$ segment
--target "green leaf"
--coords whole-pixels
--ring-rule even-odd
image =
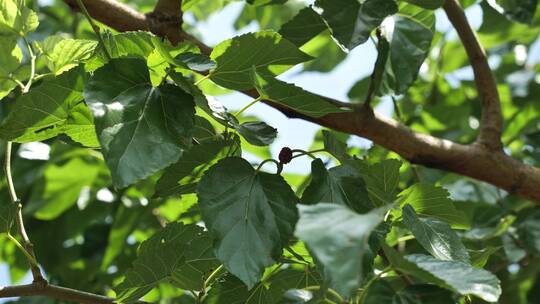
[[[106,162],[111,172],[114,184],[117,188],[123,188],[149,176],[177,161],[185,150],[190,147],[194,123],[194,106],[193,97],[178,87],[166,84],[154,88],[150,81],[149,73],[144,60],[136,58],[112,59],[108,64],[96,71],[85,87],[84,97],[93,114],[99,139]]]
[[[359,160],[352,161],[346,163],[357,168],[365,181],[371,201],[376,205],[380,206],[393,203],[395,201],[399,183],[399,169],[402,163],[395,159],[388,159],[371,165]]]
[[[424,284],[414,285],[410,285],[400,290],[394,290],[391,284],[383,280],[378,280],[370,287],[363,303],[366,304],[455,304],[452,293],[446,290],[433,285]]]
[[[128,32],[113,34],[109,31],[105,31],[102,35],[105,47],[112,58],[120,58],[130,56],[137,56],[146,58],[154,51],[155,47],[153,41],[153,34],[145,31]],[[85,66],[85,69],[89,71],[94,71],[109,61],[103,50],[103,46],[100,45],[96,52],[96,56],[89,60]]]
[[[451,228],[448,224],[439,220],[428,218],[419,218],[411,205],[406,204],[403,208],[403,222],[407,228],[411,231],[419,243],[429,252],[435,257],[442,260],[452,260],[470,263],[470,258],[465,247],[464,246],[459,237]]]
[[[301,200],[302,204],[313,205],[322,202],[332,203],[346,206],[358,212],[364,212],[368,211],[374,207],[369,198],[366,186],[360,174],[352,168],[347,166],[338,166],[327,171],[321,159],[317,159],[312,162],[311,167],[312,170],[311,181],[304,192]]]
[[[497,10],[505,15],[508,19],[522,23],[531,24],[533,20],[536,10],[538,2],[537,0],[495,0],[497,1],[487,2],[491,5]]]
[[[266,124],[265,122],[252,121],[250,122],[246,122],[239,124],[235,124],[234,127],[250,144],[258,146],[265,146],[269,145],[274,141],[277,136],[277,129],[274,128]]]
[[[385,22],[382,27],[382,36],[390,43],[390,49],[380,89],[378,95],[398,95],[405,92],[413,84],[416,79],[421,66],[428,54],[433,36],[433,31],[435,19],[433,12],[410,5],[400,6],[400,12],[391,18],[391,21]],[[381,55],[386,56],[383,51]]]
[[[156,185],[156,192],[154,196],[161,197],[177,194],[188,181],[181,182],[185,177],[189,177],[194,171],[200,171],[210,165],[212,160],[220,155],[227,156],[227,154],[232,153],[239,148],[238,138],[234,138],[230,140],[219,139],[206,141],[192,147],[182,155],[179,161],[167,168],[164,173],[158,181]],[[195,182],[198,180],[190,178],[188,182]]]
[[[400,198],[400,205],[403,206],[407,204],[410,204],[418,214],[425,216],[432,217],[448,223],[456,228],[466,228],[470,226],[467,216],[461,211],[457,210],[452,201],[449,197],[449,193],[446,189],[426,183],[419,183],[408,188],[399,194]]]
[[[205,223],[214,238],[214,247],[216,255],[230,272],[239,278],[251,289],[260,279],[264,269],[276,262],[293,233],[294,227],[298,218],[296,204],[298,200],[290,187],[281,176],[255,171],[247,161],[236,157],[232,157],[222,160],[208,170],[200,181],[197,191],[201,213]]]
[[[75,205],[81,194],[84,189],[89,189],[92,185],[98,174],[100,167],[94,163],[85,161],[81,158],[75,158],[64,164],[58,165],[51,165],[46,168],[44,173],[45,181],[45,187],[41,198],[44,204],[35,211],[35,218],[42,220],[52,220],[58,217],[68,209]]]
[[[8,116],[0,127],[0,136],[4,139],[22,143],[26,142],[39,141],[51,138],[60,134],[66,134],[75,140],[92,147],[98,146],[92,119],[88,109],[84,104],[82,95],[84,76],[82,69],[73,69],[55,78],[45,81],[17,99],[13,108]]]
[[[271,304],[276,303],[273,295],[264,284],[259,284],[249,291],[241,281],[241,280],[231,275],[227,275],[215,282],[210,291],[206,299],[205,304]]]
[[[3,202],[1,203],[0,204],[0,233],[9,233],[13,224],[15,221],[16,214],[17,210],[17,206],[16,205],[12,203]]]
[[[540,209],[525,209],[521,214],[516,223],[518,231],[519,238],[523,244],[524,247],[535,255],[540,257]]]
[[[317,0],[316,5],[324,10],[322,15],[331,29],[333,35],[343,48],[350,50],[368,40],[372,31],[379,26],[386,17],[397,12],[398,8],[397,3],[393,0],[367,0],[361,4],[359,0]]]
[[[133,263],[133,267],[126,273],[124,281],[115,288],[118,303],[133,303],[159,284],[163,282],[169,282],[182,289],[198,290],[202,288],[205,277],[213,269],[219,265],[218,261],[213,257],[211,250],[211,241],[204,229],[196,225],[186,225],[177,222],[173,222],[141,244],[137,257]]]
[[[393,266],[404,273],[414,276],[426,282],[435,284],[463,295],[474,295],[488,302],[496,302],[501,294],[500,282],[495,275],[483,269],[477,269],[466,263],[455,261],[445,261],[436,259],[430,256],[418,254],[410,255],[402,257],[393,249],[383,244],[384,251],[387,257]]]
[[[82,62],[88,59],[92,56],[97,45],[97,41],[76,39],[67,39],[60,36],[56,35],[47,37],[39,47],[42,49],[46,64],[50,71],[57,75],[61,74],[66,71],[76,66]]]
[[[320,117],[330,113],[336,113],[347,112],[348,110],[336,106],[316,95],[296,86],[262,74],[260,70],[253,69],[252,73],[253,85],[257,90],[262,98],[276,102],[311,117]]]
[[[445,0],[403,0],[414,5],[425,8],[425,9],[429,9],[433,10],[438,8],[442,6],[444,4]]]
[[[9,36],[13,35],[24,36],[28,33],[34,31],[37,27],[39,23],[38,17],[36,13],[30,9],[26,7],[24,0],[0,0],[0,35],[5,36]]]
[[[225,41],[216,46],[211,55],[211,59],[217,63],[217,67],[210,72],[210,78],[217,84],[229,89],[240,90],[244,90],[252,88],[252,66],[270,76],[277,75],[285,71],[292,66],[311,59],[311,57],[301,51],[292,43],[284,39],[277,33],[270,31],[262,31],[260,32],[242,35]]]
[[[18,75],[22,69],[21,65],[23,57],[22,51],[18,45],[15,37],[0,37],[0,99],[8,95],[18,84],[12,79],[23,80]]]
[[[337,159],[341,161],[346,160],[351,158],[347,153],[347,143],[342,141],[335,136],[333,132],[327,130],[323,130],[322,133],[323,137],[324,149],[331,154]]]
[[[123,204],[120,204],[114,216],[114,220],[108,237],[108,242],[101,265],[101,270],[106,271],[115,258],[120,255],[122,250],[127,243],[127,240],[129,236],[133,231],[139,222],[144,212],[148,210],[140,206],[135,206],[127,207]]]
[[[495,254],[502,247],[493,247],[489,246],[485,248],[480,250],[472,251],[470,253],[471,261],[471,265],[472,265],[477,268],[483,268],[486,264],[491,255]]]
[[[175,59],[183,64],[188,68],[192,70],[200,72],[204,72],[216,68],[216,63],[208,58],[206,55],[198,54],[190,52],[186,52],[180,54],[175,57]]]
[[[320,263],[324,265],[325,272],[329,275],[331,285],[336,291],[348,297],[358,288],[362,278],[362,257],[368,246],[368,240],[371,233],[382,221],[387,208],[376,209],[364,214],[359,214],[342,205],[323,203],[315,205],[299,205],[300,217],[295,234],[300,240],[304,241],[314,254]]]
[[[312,7],[306,7],[299,12],[295,17],[282,26],[279,32],[283,37],[299,47],[303,45],[328,28],[327,26],[319,14],[314,11]]]
[[[466,263],[454,261],[441,261],[425,255],[416,254],[414,255],[404,256],[407,261],[414,264],[419,268],[435,277],[440,282],[434,282],[440,285],[463,295],[471,294],[490,302],[496,302],[501,293],[500,283],[496,276],[486,270],[474,268]]]

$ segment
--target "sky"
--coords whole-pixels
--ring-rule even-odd
[[[348,101],[347,94],[349,90],[355,82],[370,74],[376,58],[376,51],[371,41],[357,47],[349,53],[348,57],[330,73],[307,72],[299,74],[300,67],[293,68],[278,78],[293,83],[311,92],[343,101]],[[247,110],[245,115],[254,115],[262,119],[270,125],[278,128],[278,137],[270,150],[275,158],[283,146],[307,150],[311,144],[315,134],[319,127],[311,123],[296,119],[289,119],[277,111],[259,102]],[[204,38],[204,42],[210,45],[215,45],[224,40],[246,32],[257,31],[257,26],[253,24],[244,29],[240,32],[236,32],[233,27],[233,23],[243,7],[243,2],[233,2],[220,12],[211,16],[208,20],[197,25],[198,30]],[[216,98],[233,112],[240,109],[252,100],[244,95],[237,93]],[[286,166],[285,172],[298,173],[305,173],[309,171],[311,159],[306,157],[297,159],[290,165]],[[480,25],[481,17],[481,10],[477,5],[467,10],[468,17],[475,28]],[[449,23],[440,9],[437,13],[437,29],[444,30],[449,29]],[[8,268],[0,263],[0,286],[10,284]],[[390,101],[385,101],[378,105],[376,110],[386,115],[392,115],[393,110]],[[367,148],[371,142],[357,137],[352,137],[348,144]],[[31,282],[31,277],[27,276],[21,284]],[[256,160],[247,154],[247,159]],[[465,77],[471,72],[463,72]],[[6,300],[0,300],[1,304]]]

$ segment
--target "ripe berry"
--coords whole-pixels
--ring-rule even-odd
[[[292,150],[288,147],[283,147],[280,152],[279,155],[279,160],[281,164],[288,164],[292,159],[293,155]]]

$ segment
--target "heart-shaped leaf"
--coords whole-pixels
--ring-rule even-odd
[[[93,114],[99,139],[106,162],[111,172],[114,184],[117,188],[123,188],[149,176],[177,161],[185,150],[191,145],[195,111],[193,97],[178,87],[168,84],[157,87],[152,86],[146,63],[143,59],[133,58],[114,59],[95,72],[85,87],[84,96]]]
[[[231,157],[220,161],[206,172],[198,186],[198,191],[199,204],[203,219],[214,238],[214,247],[216,255],[230,272],[239,278],[251,289],[260,279],[265,268],[275,263],[292,235],[298,216],[296,206],[298,200],[291,188],[281,176],[262,172],[256,172],[246,160],[236,157]]]

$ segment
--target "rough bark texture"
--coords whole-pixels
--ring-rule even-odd
[[[474,144],[465,145],[415,132],[391,118],[379,115],[367,107],[355,107],[336,100],[324,98],[333,104],[351,107],[354,111],[348,113],[330,114],[320,118],[307,117],[293,110],[269,101],[263,101],[289,117],[302,119],[343,132],[360,136],[371,140],[375,143],[395,152],[413,163],[456,173],[487,182],[507,191],[540,203],[540,169],[522,163],[505,154],[501,147],[500,137],[503,123],[497,86],[487,61],[485,53],[469,24],[462,9],[456,0],[447,0],[444,9],[462,41],[474,72],[476,84],[482,104],[482,115],[479,136]],[[120,31],[137,30],[151,30],[147,16],[113,0],[86,0],[85,2],[91,15],[101,22]],[[198,45],[204,53],[209,54],[212,49],[185,32],[178,26],[173,33],[166,34],[173,44],[187,39]],[[179,10],[180,0],[164,0],[169,4],[162,6],[174,12],[176,8],[171,9],[170,5],[175,5]],[[257,91],[252,90],[243,92],[249,96],[258,97]],[[72,4],[75,0],[64,0]]]

